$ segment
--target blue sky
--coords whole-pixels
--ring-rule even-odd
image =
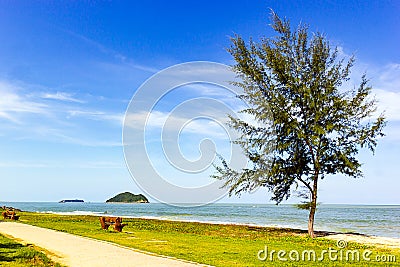
[[[397,165],[400,147],[400,33],[398,29],[400,5],[397,1],[188,1],[119,1],[111,2],[43,1],[0,1],[0,175],[3,188],[0,201],[57,201],[64,198],[82,198],[88,201],[103,201],[118,192],[129,191],[137,193],[142,191],[133,181],[125,164],[122,143],[122,121],[130,100],[140,85],[157,72],[173,65],[190,61],[212,61],[230,65],[234,62],[225,49],[230,45],[229,37],[237,33],[246,39],[273,36],[273,32],[269,27],[269,8],[290,19],[294,26],[300,21],[310,25],[310,30],[324,32],[333,45],[340,47],[342,56],[356,55],[356,61],[350,83],[356,83],[365,71],[380,103],[379,110],[385,110],[389,122],[385,131],[387,136],[381,140],[374,156],[365,152],[360,153],[365,178],[356,180],[339,176],[329,177],[321,183],[319,200],[324,203],[399,204],[400,170]],[[183,155],[196,158],[199,142],[205,136],[212,138],[224,132],[215,125],[209,125],[209,132],[200,133],[189,130],[200,129],[193,123],[188,131],[182,133],[181,147]],[[205,95],[204,89],[188,93],[184,87],[181,95],[178,90],[158,104],[166,110],[172,110],[175,103]],[[222,202],[247,202],[268,203],[270,194],[262,189],[254,193],[232,198],[223,198]],[[185,179],[185,186],[197,184]],[[148,138],[157,138],[160,132],[156,132]],[[153,157],[160,153],[154,146]],[[215,95],[215,91],[209,90],[207,95]],[[216,97],[227,100],[229,95]],[[169,175],[166,167],[164,175]]]

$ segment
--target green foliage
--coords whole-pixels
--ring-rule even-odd
[[[136,195],[129,192],[124,192],[126,193],[121,193],[107,200],[106,202],[113,202],[132,203],[147,203],[149,202],[147,198],[144,195],[140,194]]]
[[[303,202],[296,204],[295,205],[296,208],[306,210],[310,210],[312,208],[313,204],[312,202],[308,201],[303,201]],[[319,203],[316,204],[319,205]]]
[[[318,179],[323,179],[326,175],[343,174],[354,178],[362,176],[361,164],[356,157],[360,148],[366,148],[374,152],[378,138],[384,135],[382,130],[385,125],[385,120],[382,114],[375,119],[371,119],[376,109],[376,100],[370,97],[371,89],[364,74],[358,88],[345,88],[344,82],[349,80],[350,71],[354,61],[353,57],[346,61],[339,58],[339,49],[333,49],[322,33],[316,33],[309,37],[308,27],[301,24],[293,31],[288,20],[283,20],[272,12],[272,28],[278,33],[276,37],[262,39],[258,44],[252,40],[247,44],[238,34],[232,40],[232,46],[228,49],[236,63],[233,67],[241,81],[233,83],[242,88],[244,93],[240,96],[250,107],[240,112],[250,115],[256,121],[256,125],[231,116],[229,126],[238,131],[241,137],[233,142],[241,146],[250,163],[249,167],[239,170],[233,170],[223,158],[222,165],[216,167],[217,173],[214,178],[224,180],[230,194],[239,194],[262,187],[268,188],[273,194],[272,199],[278,203],[288,198],[294,188],[303,188],[308,193],[303,195],[311,202],[310,222],[312,226],[317,199]]]

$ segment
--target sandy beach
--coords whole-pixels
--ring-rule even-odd
[[[354,234],[331,234],[333,235],[328,235],[324,237],[330,239],[340,241],[338,240],[343,240],[347,242],[354,242],[369,245],[385,248],[398,249],[400,249],[400,239],[398,238],[376,237],[378,236],[369,236]]]
[[[172,266],[176,267],[205,266],[199,264],[167,257],[157,255],[129,248],[106,242],[83,237],[20,223],[12,222],[0,222],[0,233],[5,235],[25,244],[31,244],[44,249],[55,255],[48,255],[53,260],[67,266],[74,267],[85,267],[89,266],[93,267],[112,266]]]

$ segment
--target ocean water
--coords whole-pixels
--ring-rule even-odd
[[[140,204],[72,203],[26,202],[0,202],[0,206],[11,206],[26,211],[47,213],[66,214],[108,215],[141,218],[154,218],[172,220],[243,224],[266,226],[285,227],[301,229],[307,229],[308,211],[300,210],[289,204],[278,205],[266,204],[213,204],[197,207],[178,207],[156,203]],[[315,230],[342,232],[352,232],[370,235],[396,238],[400,238],[400,205],[337,205],[321,204],[318,208],[315,221]]]

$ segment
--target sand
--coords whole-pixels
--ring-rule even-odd
[[[32,244],[45,250],[50,252],[49,256],[52,260],[67,266],[73,267],[122,266],[128,267],[131,266],[175,266],[179,267],[200,266],[205,266],[199,264],[144,252],[102,241],[77,236],[70,234],[15,222],[0,222],[0,233],[13,238],[22,243],[27,244]]]
[[[323,238],[328,238],[334,240],[338,240],[336,241],[342,240],[348,242],[354,242],[369,245],[386,248],[396,249],[400,249],[400,239],[398,238],[390,238],[373,236],[369,236],[354,234],[334,234],[326,236]]]

